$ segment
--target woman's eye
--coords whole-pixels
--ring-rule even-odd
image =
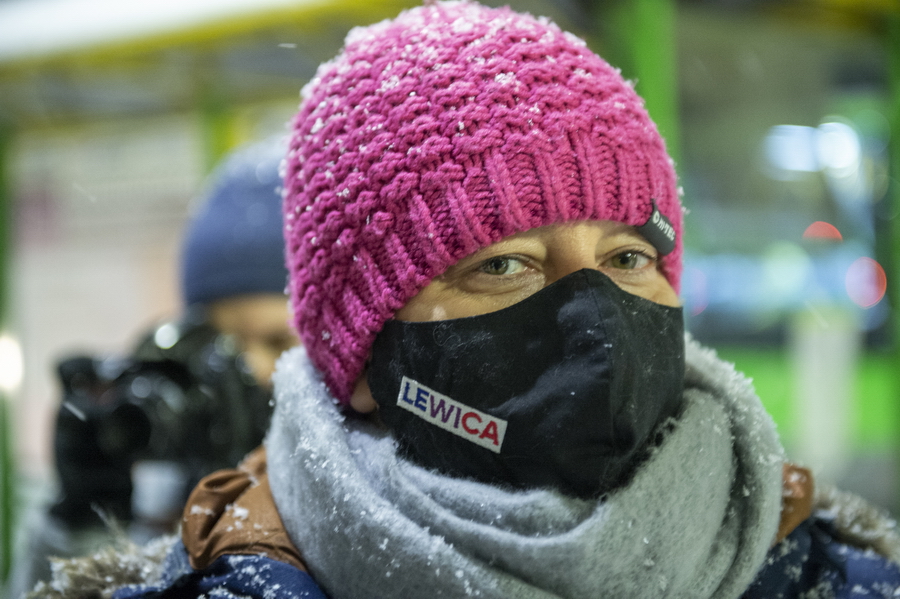
[[[625,251],[613,257],[611,263],[613,268],[625,270],[634,270],[642,268],[648,265],[653,259],[640,252],[634,251]]]
[[[478,269],[486,274],[498,276],[514,274],[522,270],[522,265],[520,261],[510,257],[498,256],[484,261]]]

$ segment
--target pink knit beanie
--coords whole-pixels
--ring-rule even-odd
[[[675,229],[674,249],[660,260],[663,273],[677,290],[681,268],[681,209],[671,159],[641,100],[616,70],[586,48],[584,42],[546,20],[467,2],[445,2],[411,9],[393,20],[350,31],[342,54],[320,67],[316,76],[303,90],[303,100],[294,121],[285,177],[285,228],[291,297],[302,342],[336,398],[347,403],[382,324],[430,281],[465,256],[517,232],[562,221],[609,219],[638,227],[650,221],[655,205]]]

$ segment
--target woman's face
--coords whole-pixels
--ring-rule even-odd
[[[415,322],[444,320],[485,314],[511,306],[565,276],[585,268],[599,270],[625,291],[663,305],[679,306],[677,295],[658,267],[658,251],[630,226],[612,221],[580,221],[545,226],[512,235],[459,261],[408,301],[394,316],[398,320]],[[376,408],[363,373],[351,399],[351,406],[359,412],[368,412]]]

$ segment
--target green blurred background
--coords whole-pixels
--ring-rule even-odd
[[[793,459],[813,466],[821,480],[847,487],[895,511],[900,508],[897,320],[900,228],[900,4],[894,0],[526,0],[509,2],[513,8],[547,16],[581,36],[636,84],[676,160],[686,207],[686,267],[682,290],[689,330],[752,378]],[[176,269],[179,235],[206,173],[225,152],[239,144],[281,132],[297,105],[299,89],[320,63],[336,53],[348,28],[384,19],[417,2],[242,0],[122,3],[117,7],[91,0],[0,0],[0,473],[0,584],[10,568],[17,522],[53,493],[51,454],[52,416],[60,395],[51,372],[55,357],[69,350],[120,351],[150,322],[179,312]]]

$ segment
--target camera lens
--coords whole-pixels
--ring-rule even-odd
[[[124,403],[115,407],[111,413],[99,423],[97,441],[101,450],[109,455],[131,455],[145,448],[149,443],[152,430],[151,420],[141,407],[131,403]]]

